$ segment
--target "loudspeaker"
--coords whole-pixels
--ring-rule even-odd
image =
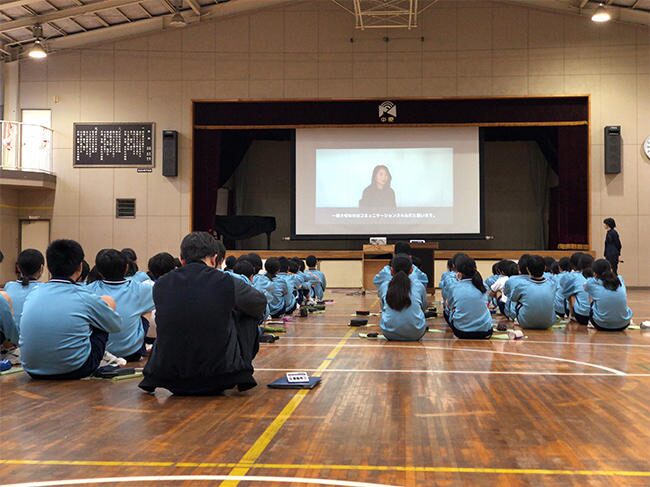
[[[621,126],[606,126],[604,129],[604,160],[605,174],[619,174],[621,171]]]
[[[162,135],[163,169],[162,167],[163,176],[168,177],[178,177],[178,132],[175,130],[163,130]]]

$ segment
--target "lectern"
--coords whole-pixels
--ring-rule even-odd
[[[364,290],[374,290],[373,278],[384,266],[390,264],[394,251],[394,245],[363,245],[362,259],[363,285]],[[429,278],[428,289],[435,289],[435,277],[434,273],[435,255],[435,250],[438,249],[438,242],[429,242],[427,243],[411,243],[412,255],[420,260],[420,268]]]

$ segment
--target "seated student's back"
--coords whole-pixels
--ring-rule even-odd
[[[626,290],[623,277],[614,275],[610,262],[605,259],[599,259],[594,262],[592,267],[595,277],[588,278],[584,287],[592,300],[592,308],[591,321],[594,326],[602,331],[619,331],[625,329],[630,323],[633,314],[627,303]]]
[[[312,284],[312,291],[315,298],[319,300],[322,300],[324,296],[324,292],[327,286],[325,274],[321,271],[316,268],[318,261],[316,257],[311,255],[306,258],[306,263],[309,269],[306,272]]]
[[[562,288],[562,297],[567,300],[569,307],[572,312],[573,316],[580,324],[587,325],[591,309],[591,304],[589,296],[585,288],[586,280],[591,274],[591,265],[593,258],[591,255],[578,252],[572,255],[570,259],[572,271],[562,277],[559,284]]]
[[[554,304],[554,309],[557,316],[564,317],[568,313],[566,300],[563,295],[563,280],[565,275],[569,273],[571,269],[570,260],[566,257],[562,257],[553,267],[554,281],[556,285]]]
[[[0,290],[0,347],[7,339],[14,344],[18,344],[18,330],[15,324],[13,316],[11,298],[4,292]]]
[[[126,258],[128,263],[126,274],[126,280],[134,280],[138,282],[143,282],[149,280],[149,276],[144,272],[139,270],[137,263],[137,255],[135,251],[131,248],[125,248],[121,251]]]
[[[528,267],[528,262],[531,256],[530,254],[522,254],[517,262],[518,274],[511,275],[505,283],[503,289],[503,293],[508,299],[504,311],[505,316],[511,320],[516,319],[516,315],[515,302],[509,299],[516,284],[521,281],[528,281],[530,278]]]
[[[96,256],[96,267],[104,278],[87,286],[88,290],[99,296],[104,295],[110,296],[115,300],[121,320],[121,331],[109,334],[106,348],[111,354],[133,361],[140,360],[144,352],[144,340],[148,326],[142,319],[142,315],[153,310],[154,306],[152,290],[153,286],[150,281],[140,282],[125,279],[125,272],[127,261],[124,255],[116,249],[102,249]]]
[[[294,278],[288,273],[289,265],[289,260],[285,257],[281,257],[279,260],[280,267],[277,276],[277,280],[282,283],[285,306],[284,312],[288,314],[292,313],[296,308],[297,301],[296,282]]]
[[[555,288],[555,283],[544,277],[545,266],[544,259],[540,256],[534,255],[529,258],[527,267],[531,278],[517,280],[511,291],[510,298],[514,305],[517,319],[521,327],[527,329],[546,329],[552,326],[556,319],[554,310]]]
[[[391,261],[392,280],[382,283],[378,291],[382,306],[380,326],[385,337],[390,340],[413,341],[421,339],[426,331],[426,323],[424,314],[427,304],[426,289],[421,282],[412,280],[408,276],[414,271],[410,257],[405,254],[397,254]]]
[[[264,294],[267,299],[271,315],[277,317],[283,314],[285,310],[285,301],[284,294],[286,291],[286,285],[278,280],[277,275],[280,267],[278,258],[268,258],[265,263],[266,274],[254,276],[253,285],[256,289]]]
[[[458,275],[458,280],[450,290],[450,296],[448,302],[450,313],[449,321],[455,336],[459,338],[472,339],[489,338],[492,333],[492,320],[490,312],[487,306],[487,292],[481,276],[476,267],[475,261],[466,255],[456,259],[455,265]]]
[[[150,280],[155,281],[164,275],[174,270],[178,267],[176,260],[172,255],[166,252],[161,252],[151,257],[148,262],[148,275]]]
[[[42,283],[38,282],[43,272],[45,262],[43,254],[39,251],[35,249],[26,249],[19,254],[17,262],[17,270],[19,274],[19,279],[6,284],[4,289],[12,300],[14,319],[17,330],[20,326],[20,319],[22,314],[24,303],[28,295]]]
[[[82,270],[83,250],[77,242],[69,240],[55,240],[47,249],[47,265],[52,277],[50,281],[40,286],[28,295],[24,304],[20,330],[21,361],[25,370],[33,377],[57,379],[76,379],[88,376],[96,370],[103,356],[109,332],[120,331],[121,321],[119,316],[114,310],[114,301],[108,296],[99,297],[75,282]]]

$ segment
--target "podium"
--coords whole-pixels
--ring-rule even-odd
[[[394,251],[394,245],[363,245],[362,254],[363,289],[367,291],[374,289],[373,278],[383,267],[390,264]],[[439,247],[438,242],[430,242],[428,243],[411,243],[412,255],[420,260],[420,264],[419,268],[429,277],[428,289],[435,289],[435,283],[434,267],[435,259],[435,252]]]

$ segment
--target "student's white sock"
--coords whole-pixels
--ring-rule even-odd
[[[104,354],[102,361],[100,365],[100,366],[111,365],[123,366],[127,363],[125,359],[118,357],[114,356],[114,355],[107,351],[105,351]]]

